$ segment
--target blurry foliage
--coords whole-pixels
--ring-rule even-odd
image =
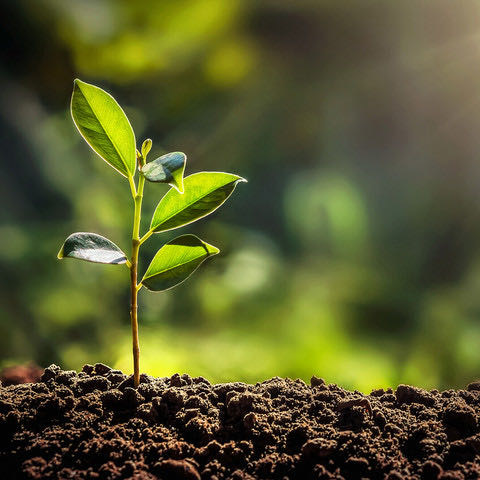
[[[67,111],[73,77],[80,76],[111,91],[126,108],[138,136],[162,139],[152,156],[179,149],[187,153],[192,171],[220,168],[237,172],[249,180],[248,187],[209,223],[198,222],[193,233],[215,239],[223,254],[186,285],[155,298],[142,291],[142,370],[160,376],[178,371],[204,375],[212,380],[259,380],[275,375],[309,378],[313,374],[363,390],[405,382],[427,387],[461,386],[480,374],[480,89],[480,8],[475,0],[410,2],[352,1],[264,1],[187,0],[183,1],[23,0],[2,4],[0,73],[1,213],[0,351],[2,364],[33,360],[43,365],[55,362],[76,370],[85,362],[103,361],[130,371],[130,345],[124,272],[99,266],[56,264],[57,239],[78,228],[121,239],[118,246],[126,248],[129,198],[124,184],[80,142]],[[146,222],[164,190],[145,193]]]

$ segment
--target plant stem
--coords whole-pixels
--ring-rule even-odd
[[[138,335],[138,293],[139,287],[137,283],[138,261],[140,242],[139,232],[140,230],[141,210],[143,197],[143,191],[145,178],[140,174],[138,184],[138,189],[134,198],[134,206],[135,204],[132,238],[132,253],[130,270],[131,286],[131,320],[132,336],[133,352],[134,374],[134,385],[137,389],[140,380],[139,359],[139,352],[140,354]],[[133,187],[132,194],[136,190]]]

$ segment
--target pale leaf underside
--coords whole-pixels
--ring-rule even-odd
[[[58,259],[67,258],[74,258],[95,263],[112,264],[124,264],[128,261],[125,254],[118,246],[108,239],[98,234],[86,232],[78,232],[70,235],[65,241],[58,254]]]

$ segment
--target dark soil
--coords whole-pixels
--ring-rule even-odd
[[[40,382],[0,388],[0,478],[114,479],[118,478],[199,480],[204,479],[386,479],[480,479],[480,433],[478,423],[480,411],[480,383],[470,384],[466,390],[426,391],[403,385],[394,390],[376,390],[367,396],[325,383],[314,376],[309,386],[302,381],[276,378],[254,385],[235,383],[211,385],[205,378],[175,375],[169,378],[154,378],[143,375],[138,390],[132,389],[132,378],[101,364],[93,366],[86,365],[79,374],[52,366],[45,370]]]

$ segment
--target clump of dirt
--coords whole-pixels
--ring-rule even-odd
[[[24,383],[34,383],[39,381],[44,370],[44,369],[36,365],[32,364],[26,365],[16,365],[4,368],[0,373],[0,381],[3,386],[16,385]]]
[[[380,479],[384,480],[419,479],[480,479],[480,434],[478,422],[480,411],[480,383],[470,384],[466,390],[426,391],[402,384],[395,390],[375,390],[369,395],[348,391],[313,376],[310,386],[299,380],[275,378],[253,385],[241,383],[211,384],[204,378],[177,374],[167,378],[153,378],[143,374],[138,389],[132,388],[132,378],[101,364],[83,366],[83,372],[65,371],[53,365],[45,370],[40,382],[0,388],[0,461],[2,478],[149,479],[181,480],[302,479]]]

